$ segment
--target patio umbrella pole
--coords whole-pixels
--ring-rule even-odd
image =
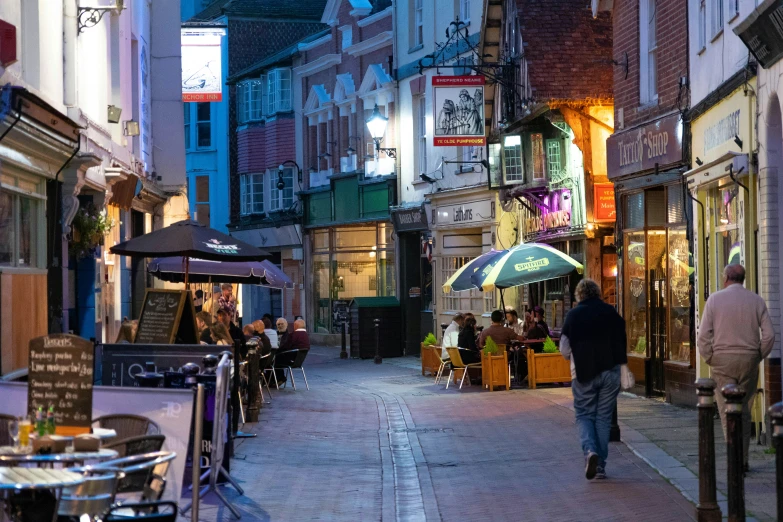
[[[501,310],[505,315],[505,306],[504,302],[503,289],[498,289],[500,290],[501,304]]]
[[[189,289],[189,283],[188,279],[189,273],[189,259],[190,259],[188,256],[184,257],[185,269],[184,279],[185,287],[187,289]]]

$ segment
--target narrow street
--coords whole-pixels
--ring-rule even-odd
[[[461,390],[434,385],[432,377],[422,377],[413,358],[385,360],[379,367],[370,360],[340,360],[335,349],[313,348],[306,362],[310,392],[299,377],[296,392],[289,387],[274,394],[272,404],[264,407],[258,424],[245,426],[244,430],[258,433],[257,439],[246,439],[238,445],[231,473],[246,490],[243,497],[226,487],[228,498],[243,514],[242,520],[471,520],[635,520],[693,520],[695,509],[677,490],[621,443],[612,443],[607,480],[587,482],[583,477],[584,465],[571,411],[547,398],[547,392],[520,390],[481,394],[477,386]],[[201,520],[231,520],[231,514],[209,497],[201,508]]]

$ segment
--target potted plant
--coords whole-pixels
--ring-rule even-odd
[[[109,232],[114,225],[113,220],[104,213],[99,211],[91,204],[85,207],[81,207],[74,218],[71,227],[72,232],[69,247],[69,252],[78,259],[95,255],[95,250],[103,244],[105,235]]]
[[[493,391],[498,386],[503,386],[506,390],[510,389],[510,377],[508,363],[508,356],[506,350],[501,350],[491,337],[487,337],[482,353],[482,384],[485,390]]]
[[[545,383],[562,383],[571,381],[570,361],[563,358],[555,342],[547,335],[543,348],[543,353],[535,353],[532,349],[528,349],[527,354],[529,387],[534,390],[538,384]]]
[[[437,373],[441,363],[441,347],[437,345],[437,340],[434,334],[430,331],[421,343],[421,361],[422,375],[426,375],[426,372],[429,371],[431,376],[435,376]]]

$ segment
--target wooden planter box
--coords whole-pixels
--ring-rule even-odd
[[[537,384],[548,383],[563,383],[571,381],[570,361],[566,360],[560,352],[552,353],[535,353],[532,349],[528,349],[527,353],[528,371],[528,380],[530,389],[535,389]]]
[[[504,387],[506,391],[510,389],[510,377],[507,352],[503,349],[502,353],[495,355],[489,355],[482,353],[482,385],[485,390],[494,391],[496,387]]]
[[[421,360],[421,367],[422,375],[426,375],[426,372],[429,372],[431,376],[435,376],[439,368],[441,361],[441,347],[432,345],[426,346],[422,344],[420,356]]]

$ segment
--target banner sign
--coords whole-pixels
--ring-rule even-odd
[[[182,28],[181,33],[182,94],[184,102],[217,102],[222,101],[222,59],[221,40],[225,33],[224,29],[210,29]]]
[[[741,23],[734,28],[735,32],[758,61],[763,68],[767,69],[783,57],[783,0],[767,0],[760,5]]]
[[[549,195],[543,197],[543,201],[547,207],[541,207],[539,215],[532,216],[526,219],[525,234],[539,233],[572,226],[572,197],[571,190],[566,188],[552,190]]]
[[[482,147],[486,146],[484,105],[484,90],[485,78],[481,76],[434,76],[433,80],[435,128],[433,142],[433,146],[478,146]]]
[[[594,217],[596,222],[612,222],[616,220],[615,193],[613,184],[594,184]]]

